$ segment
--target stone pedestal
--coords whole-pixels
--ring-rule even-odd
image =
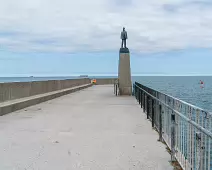
[[[132,86],[131,77],[130,60],[130,53],[128,48],[120,48],[119,55],[119,66],[118,73],[119,89],[119,94],[122,95],[132,95]]]

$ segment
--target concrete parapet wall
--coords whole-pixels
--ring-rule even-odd
[[[43,81],[23,82],[2,83],[0,83],[0,102],[4,102],[6,101],[18,99],[26,97],[34,96],[35,95],[47,93],[60,90],[78,86],[91,83],[90,82],[90,79],[86,78],[84,79],[79,79],[59,80],[55,80]]]
[[[49,92],[42,94],[35,95],[28,97],[20,98],[15,100],[11,100],[4,102],[0,103],[0,116],[16,111],[30,106],[44,102],[61,96],[86,88],[92,86],[92,84],[90,83],[88,84],[86,84],[74,87],[62,89],[63,90],[58,90],[50,92]]]
[[[115,83],[115,81],[119,78],[101,78],[103,79],[100,78],[98,79],[96,79],[96,84],[99,85],[113,84]]]

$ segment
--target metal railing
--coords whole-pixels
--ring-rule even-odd
[[[171,152],[171,161],[177,161],[181,166],[185,170],[212,170],[212,114],[200,108],[185,102],[181,100],[166,94],[159,92],[136,82],[133,86],[134,90],[134,94],[139,103],[143,109],[143,112],[147,114],[147,119],[150,119],[153,127],[159,132],[159,140],[166,143]]]
[[[114,83],[114,93],[117,97],[119,94],[119,88],[118,81],[117,79]]]

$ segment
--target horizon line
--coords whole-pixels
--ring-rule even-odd
[[[36,77],[80,77],[82,75],[89,76],[87,77],[96,76],[107,76],[107,77],[109,76],[118,77],[118,74],[52,74],[54,75],[50,74],[45,74],[47,75],[41,74],[34,75],[32,74],[33,75],[19,74],[14,74],[12,75],[0,75],[0,78],[13,77],[33,77],[31,76]],[[212,76],[212,74],[133,74],[130,76]]]

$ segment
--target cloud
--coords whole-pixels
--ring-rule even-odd
[[[0,47],[8,49],[12,51],[47,51],[51,52],[108,51],[118,50],[120,46],[120,31],[124,25],[128,32],[128,47],[135,52],[157,52],[182,49],[187,48],[208,48],[212,47],[212,3],[208,0],[195,1],[189,0],[148,0],[143,1],[139,0],[91,0],[87,1],[83,0],[72,1],[68,0],[6,0],[0,0]]]

